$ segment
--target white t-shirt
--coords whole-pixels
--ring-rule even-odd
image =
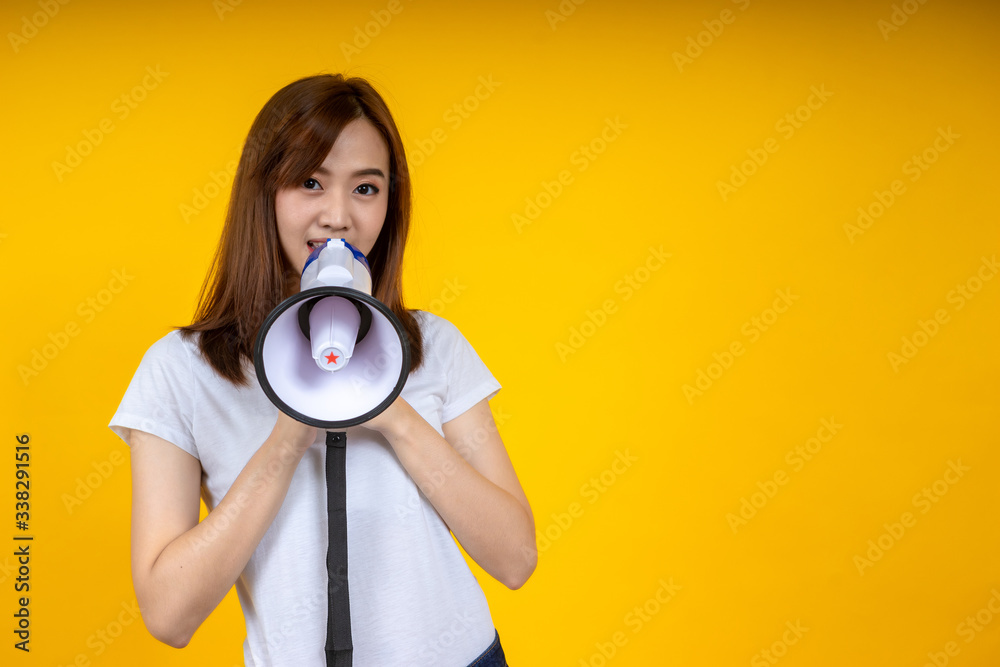
[[[388,442],[378,432],[358,426],[346,429],[348,569],[354,664],[358,667],[397,665],[466,666],[491,644],[495,631],[485,596],[442,519],[402,467]],[[163,438],[200,460],[203,472],[202,493],[209,510],[215,507],[274,426],[278,411],[261,390],[250,363],[245,364],[250,386],[237,388],[214,371],[200,353],[194,336],[187,340],[175,330],[150,346],[109,426],[123,438],[126,429],[137,429]],[[283,504],[236,583],[247,629],[244,653],[247,666],[325,666],[328,525],[326,513],[325,432],[319,429],[317,439],[298,465]],[[401,395],[442,436],[442,425],[498,391],[501,387],[454,324],[425,311],[414,311],[423,335],[424,362],[407,380]]]

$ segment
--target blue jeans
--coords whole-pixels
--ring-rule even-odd
[[[508,667],[502,647],[497,633],[493,641],[489,647],[468,666],[470,667]]]

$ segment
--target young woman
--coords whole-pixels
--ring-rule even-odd
[[[270,99],[254,121],[243,150],[220,243],[193,324],[165,335],[147,351],[110,425],[130,446],[133,482],[132,569],[134,586],[146,626],[160,641],[182,648],[235,583],[247,625],[244,653],[246,665],[324,665],[327,614],[325,432],[286,417],[271,404],[257,382],[252,363],[253,342],[264,319],[278,303],[299,291],[299,275],[314,243],[340,237],[366,254],[373,273],[373,295],[391,308],[404,325],[411,347],[411,369],[402,393],[383,413],[347,431],[347,499],[350,607],[354,665],[506,665],[484,595],[451,536],[486,571],[512,589],[520,587],[535,569],[536,557],[533,515],[497,430],[488,403],[500,386],[455,326],[427,312],[406,310],[402,300],[401,268],[410,215],[410,179],[400,136],[382,97],[363,79],[321,74],[291,83]],[[199,523],[199,495],[210,513]]]

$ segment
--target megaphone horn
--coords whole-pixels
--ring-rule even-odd
[[[313,250],[303,270],[300,292],[279,304],[266,318],[258,334],[254,352],[254,365],[259,382],[266,395],[283,412],[304,423],[326,429],[344,428],[365,422],[383,411],[401,392],[409,371],[410,353],[406,333],[397,317],[387,306],[371,296],[371,273],[364,255],[342,239],[328,239],[326,244]]]

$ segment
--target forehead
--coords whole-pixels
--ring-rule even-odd
[[[321,166],[320,171],[335,174],[346,169],[350,171],[380,169],[387,176],[389,169],[389,149],[378,129],[367,119],[361,118],[352,121],[343,128]]]

